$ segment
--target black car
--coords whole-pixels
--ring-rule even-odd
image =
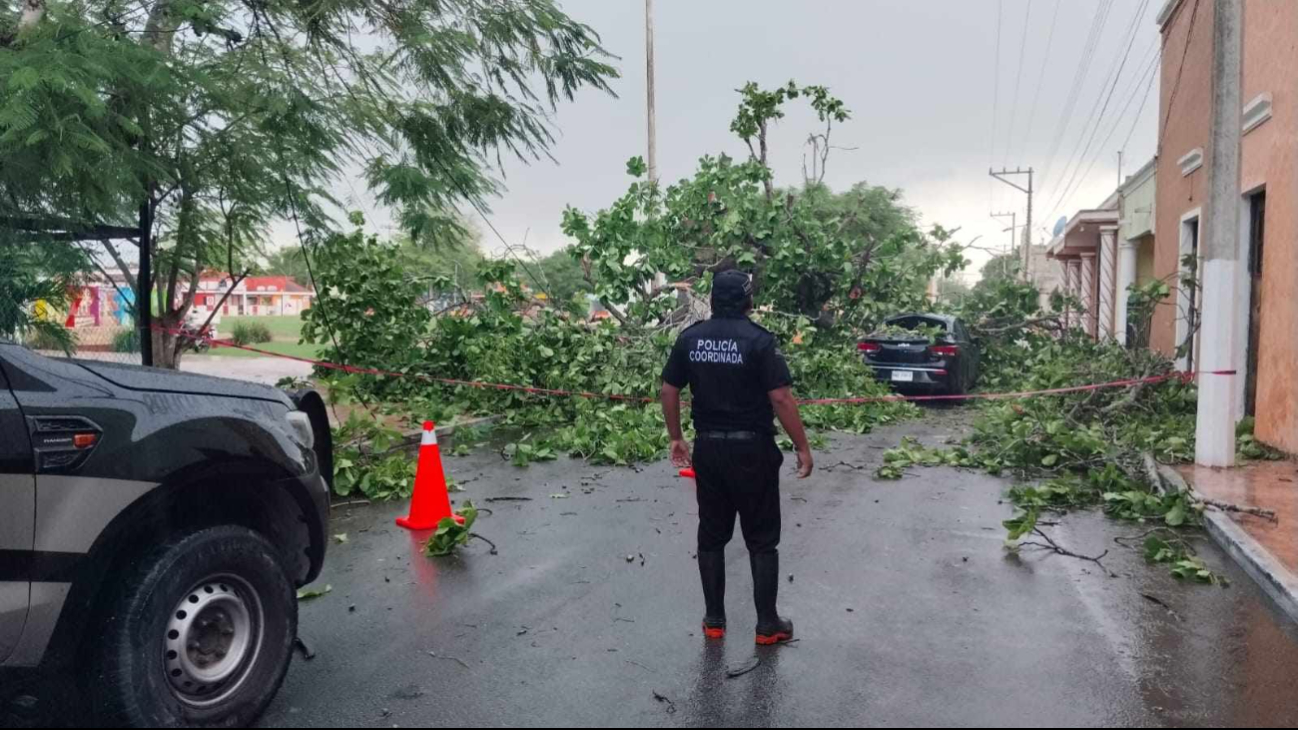
[[[904,314],[888,318],[876,334],[859,340],[858,348],[877,379],[889,383],[899,390],[927,393],[960,394],[968,392],[977,382],[979,371],[979,350],[964,323],[954,316],[933,314]]]
[[[291,395],[267,386],[138,367],[46,358],[11,343],[0,343],[0,690],[40,676],[75,677],[95,724],[146,726],[242,726],[254,721],[278,690],[289,665],[297,631],[296,588],[314,579],[321,571],[326,545],[332,446],[324,404],[313,391]]]

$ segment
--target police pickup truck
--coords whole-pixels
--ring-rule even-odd
[[[297,627],[296,588],[316,578],[325,556],[332,447],[324,403],[314,391],[289,394],[267,386],[153,369],[44,357],[12,343],[0,342],[0,691],[41,673],[73,678],[95,724],[142,726],[241,726],[253,722],[277,692],[290,663]]]

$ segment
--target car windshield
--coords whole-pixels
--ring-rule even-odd
[[[1298,204],[1298,0],[632,0],[11,0],[0,3],[0,727],[641,727],[1038,726],[1298,727],[1298,387],[1294,386]]]
[[[891,327],[906,330],[917,330],[922,329],[945,334],[948,330],[948,321],[940,318],[917,315],[894,318],[887,320],[886,324]]]

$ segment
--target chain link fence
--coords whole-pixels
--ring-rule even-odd
[[[138,365],[142,363],[139,333],[137,329],[134,297],[129,287],[118,287],[112,282],[89,277],[70,288],[60,302],[49,299],[18,300],[18,292],[0,289],[0,307],[21,312],[33,325],[12,334],[20,344],[50,357],[69,357]]]

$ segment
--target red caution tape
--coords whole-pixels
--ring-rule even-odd
[[[278,353],[211,337],[155,327],[157,331],[167,331],[174,335],[207,342],[212,346],[238,349],[266,356],[306,363],[321,368],[350,373],[392,377],[407,377],[440,384],[562,397],[570,397],[627,402],[653,403],[658,399],[650,397],[576,391],[436,377],[420,373],[408,373],[348,365]],[[1236,375],[1237,370],[1214,370],[1210,371],[1181,372],[1176,371],[1162,375],[1052,389],[999,393],[983,393],[952,395],[897,395],[862,397],[802,399],[796,401],[801,405],[830,405],[904,402],[986,400],[1001,400],[1065,394],[1164,382],[1178,379],[1188,383],[1202,375]]]

